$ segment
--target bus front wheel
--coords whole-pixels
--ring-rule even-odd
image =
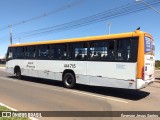
[[[21,79],[21,70],[19,69],[18,68],[15,72],[16,77],[17,79]]]
[[[65,87],[69,88],[73,88],[74,87],[76,83],[75,76],[71,73],[66,73],[63,78],[63,83]]]

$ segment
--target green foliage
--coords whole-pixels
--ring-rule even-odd
[[[3,106],[0,106],[0,111],[11,111],[9,109]]]
[[[157,60],[156,59],[155,64],[156,69],[160,69],[160,60]]]

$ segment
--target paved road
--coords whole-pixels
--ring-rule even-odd
[[[160,97],[159,93],[160,89],[160,83],[156,82],[145,88],[139,91],[119,89],[108,88],[98,87],[92,87],[81,85],[77,85],[76,89],[70,90],[64,88],[60,82],[51,81],[42,79],[38,79],[26,77],[22,80],[16,80],[12,75],[8,74],[2,70],[0,72],[0,102],[5,104],[18,110],[24,111],[27,110],[32,111],[36,110],[41,111],[75,111],[73,110],[80,111],[131,111],[131,110],[135,111],[139,110],[156,111],[160,111],[160,103],[159,105]],[[56,118],[57,119],[73,120],[86,119],[86,118]],[[108,118],[87,118],[88,120],[99,120],[101,119],[105,120]],[[158,80],[160,78],[158,72],[156,72]],[[109,118],[112,119],[117,119],[115,118]]]

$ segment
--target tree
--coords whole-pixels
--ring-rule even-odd
[[[156,68],[160,68],[160,60],[156,60],[155,62],[155,66]]]

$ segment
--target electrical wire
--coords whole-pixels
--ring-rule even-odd
[[[73,7],[78,5],[86,1],[87,0],[77,0],[79,1],[75,1],[69,4],[68,4],[56,9],[46,13],[36,16],[35,17],[20,21],[21,22],[14,23],[4,27],[0,29],[0,31],[7,29],[9,28],[7,27],[13,27],[23,24],[33,21],[46,17],[50,15],[52,15],[56,13],[60,12]]]
[[[137,4],[134,2],[135,3],[131,3],[114,8],[110,10],[105,11],[97,14],[82,18],[78,20],[73,21],[66,23],[58,25],[45,28],[31,31],[21,33],[18,35],[14,37],[17,38],[28,38],[34,37],[40,35],[47,34],[55,32],[61,32],[67,30],[74,29],[80,27],[81,27],[92,24],[103,21],[113,18],[129,14],[141,11],[149,8],[143,4]],[[148,1],[147,3],[153,6],[157,6],[160,5],[160,1],[158,0],[151,0],[153,1]]]

